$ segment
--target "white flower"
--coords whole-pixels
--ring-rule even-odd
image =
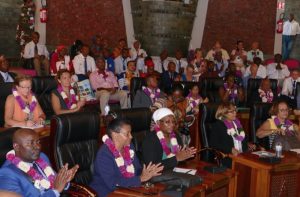
[[[25,109],[23,109],[24,112],[28,114],[30,113],[30,110],[26,105]]]
[[[115,160],[117,164],[118,167],[119,165],[119,167],[124,165],[124,159],[121,157],[116,158]]]
[[[32,102],[37,102],[37,100],[35,96],[33,94],[32,98]]]
[[[22,171],[27,173],[30,169],[30,166],[26,163],[22,161],[20,161],[18,165],[18,168],[22,170]]]
[[[17,97],[19,95],[17,91],[13,91],[14,98],[15,97]]]
[[[134,173],[134,167],[132,163],[131,165],[127,166],[126,169],[127,172]]]
[[[288,130],[293,131],[294,131],[294,126],[292,124],[288,129]]]
[[[35,180],[34,183],[34,187],[38,189],[40,189],[40,180]]]
[[[67,96],[65,92],[63,91],[62,90],[61,95],[63,99],[67,98]]]
[[[243,130],[241,133],[240,131],[240,136],[245,137],[245,132]]]
[[[166,157],[169,158],[176,156],[174,155],[176,154],[171,153]]]
[[[163,139],[164,137],[163,133],[160,131],[159,132],[158,130],[157,135],[159,139]]]
[[[105,143],[106,140],[109,139],[108,135],[105,135],[102,137],[102,141]]]
[[[131,148],[130,151],[130,157],[133,158],[135,153]]]
[[[150,98],[153,98],[151,99],[155,98],[155,95],[154,94],[150,94]]]
[[[267,98],[266,97],[262,97],[262,102],[265,103],[267,102]]]
[[[71,109],[75,109],[77,106],[77,104],[72,104],[70,108]]]
[[[160,93],[160,89],[157,89],[157,92]]]
[[[25,16],[24,13],[21,13],[21,16],[24,17]]]
[[[228,128],[227,133],[230,135],[234,135],[235,133],[235,129],[233,128],[229,129]]]
[[[171,140],[170,141],[173,146],[176,145],[177,145],[177,139],[175,138],[171,138]]]
[[[70,91],[70,94],[75,94],[74,90],[72,88]]]
[[[235,89],[234,92],[234,94],[237,94],[237,89]]]
[[[50,187],[50,182],[48,180],[44,179],[43,178],[40,182],[40,185],[45,189],[49,189]]]
[[[76,97],[75,97],[78,102],[79,98],[77,94]]]
[[[54,175],[54,173],[51,167],[49,166],[47,166],[44,170],[44,172],[48,178],[50,175]]]

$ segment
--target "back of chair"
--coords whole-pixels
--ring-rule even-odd
[[[224,80],[221,78],[207,78],[203,79],[206,81],[206,89],[207,97],[208,97],[210,102],[214,102],[219,103],[221,102],[221,97],[220,99],[219,91],[220,87],[224,86]]]
[[[272,106],[272,103],[254,103],[250,110],[250,127],[251,137],[252,137],[251,141],[255,143],[258,143],[267,149],[270,149],[268,137],[262,138],[263,139],[258,139],[256,136],[256,132],[257,130],[263,123],[265,121],[270,117],[269,112]]]
[[[81,184],[88,185],[92,178],[93,166],[94,161],[98,148],[99,141],[100,123],[100,118],[98,113],[94,112],[77,112],[79,113],[65,114],[54,116],[51,120],[51,132],[50,136],[51,144],[51,148],[53,155],[52,159],[55,163],[56,168],[59,169],[66,163],[69,163],[69,166],[73,166],[76,164],[80,165],[79,171],[75,174],[74,182]]]
[[[54,116],[54,113],[51,102],[51,91],[57,88],[57,82],[53,76],[47,76],[43,77],[39,76],[35,76],[37,77],[33,77],[32,82],[32,89],[36,96],[41,107],[47,118],[48,119],[50,119],[53,114]]]
[[[248,80],[247,95],[247,103],[252,105],[253,101],[250,100],[253,98],[252,95],[254,92],[257,92],[260,86],[262,79],[250,79]],[[277,80],[275,79],[270,79],[272,92],[274,93],[274,99],[272,100],[276,100],[278,96],[277,95]]]
[[[199,111],[200,116],[199,123],[200,121],[199,128],[200,126],[199,130],[201,139],[200,138],[202,147],[200,148],[205,148],[210,147],[209,144],[209,139],[211,131],[212,123],[213,125],[216,120],[215,116],[218,106],[218,104],[214,103],[208,103],[204,104],[201,104],[200,107],[200,113]],[[205,151],[203,151],[203,152],[201,155],[202,160],[207,161],[212,161],[213,154],[212,156],[211,152]]]
[[[117,116],[121,118],[125,118],[127,119],[131,122],[132,130],[132,137],[133,135],[132,143],[134,144],[136,153],[137,153],[137,155],[141,160],[141,150],[142,142],[148,131],[149,133],[150,129],[151,119],[152,115],[151,112],[149,108],[135,108],[131,109],[124,109],[116,111]]]
[[[198,86],[200,89],[200,95],[205,97],[206,96],[205,93],[205,83],[201,81],[202,82],[195,82],[181,81],[177,81],[173,83],[174,85],[174,86],[178,84],[181,84],[184,90],[184,95],[185,97],[189,94],[191,87],[195,86],[193,85],[198,85]]]
[[[136,95],[137,90],[142,89],[142,86],[146,86],[146,82],[145,78],[139,77],[135,77],[131,79],[130,85],[130,89],[131,103],[133,103],[134,96]]]
[[[0,167],[2,166],[6,159],[6,153],[11,150],[13,149],[12,140],[13,135],[16,130],[20,128],[17,127],[11,127],[13,128],[8,128],[5,130],[0,132],[0,163]]]
[[[3,127],[5,122],[4,118],[5,106],[6,99],[8,95],[12,94],[13,83],[3,83],[1,84],[0,85],[0,127]]]

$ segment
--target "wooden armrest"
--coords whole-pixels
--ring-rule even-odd
[[[63,192],[63,194],[65,194],[68,196],[81,197],[96,197],[97,195],[97,194],[93,189],[88,186],[75,183],[72,182],[70,185],[70,188],[68,190]],[[63,195],[61,195],[63,196],[65,195]]]

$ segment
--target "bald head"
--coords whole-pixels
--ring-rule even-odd
[[[20,197],[22,196],[14,192],[6,191],[0,191],[0,196],[7,197]]]
[[[15,151],[16,156],[26,162],[32,162],[36,160],[40,157],[41,146],[40,143],[39,136],[34,130],[30,129],[19,129],[14,133],[13,138],[13,147]]]

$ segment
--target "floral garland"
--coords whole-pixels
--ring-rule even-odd
[[[196,99],[193,98],[190,92],[187,97],[189,104],[192,109],[199,105],[202,100],[202,97],[198,95],[197,95]]]
[[[171,150],[167,145],[167,143],[162,131],[160,129],[158,125],[155,125],[154,129],[156,132],[156,134],[162,146],[163,150],[167,157],[167,158],[171,158],[171,157],[175,156],[175,155],[179,150],[179,146],[176,137],[175,133],[172,131],[170,135],[171,139],[170,140],[171,146]]]
[[[273,94],[272,90],[269,90],[265,92],[265,91],[259,88],[258,91],[259,95],[262,100],[263,103],[272,103],[274,95]]]
[[[230,101],[236,99],[238,95],[238,91],[237,86],[235,83],[232,89],[228,87],[228,84],[226,83],[224,83],[224,89],[227,91],[229,91],[229,99]]]
[[[19,169],[21,170],[31,177],[33,180],[34,187],[35,187],[40,190],[41,189],[52,189],[53,187],[54,182],[55,178],[55,173],[49,164],[46,162],[41,158],[37,159],[35,162],[41,169],[44,173],[46,175],[47,179],[46,179],[29,164],[21,160],[19,157],[15,156],[15,152],[16,151],[12,150],[6,154],[6,158]]]
[[[28,105],[26,105],[26,104],[18,93],[18,91],[14,88],[13,87],[12,92],[13,94],[18,103],[24,113],[28,114],[32,113],[37,105],[37,100],[33,93],[31,93],[32,95],[31,103]]]
[[[272,118],[274,122],[277,127],[278,128],[283,129],[287,135],[292,136],[294,135],[294,130],[293,123],[289,120],[287,118],[283,124],[280,123],[280,121],[277,116],[273,116],[270,118]]]
[[[121,173],[124,177],[129,178],[133,177],[135,175],[135,171],[134,166],[132,162],[133,162],[134,155],[134,151],[132,149],[131,150],[129,145],[124,147],[124,152],[123,157],[121,154],[116,148],[114,144],[110,138],[109,139],[108,135],[104,135],[102,138],[102,140],[104,143],[108,148],[115,158],[115,161]]]
[[[239,120],[239,119],[236,118],[234,121],[229,121],[224,119],[222,120],[227,128],[227,134],[233,137],[238,141],[243,141],[245,137],[245,133],[241,124]],[[234,125],[234,123],[236,125],[236,129]]]
[[[107,80],[105,79],[109,76],[108,75],[106,71],[100,72],[98,71],[99,76],[104,78],[105,82]]]
[[[68,96],[66,94],[63,89],[61,85],[60,86],[59,84],[57,89],[60,94],[62,97],[68,108],[69,109],[75,109],[77,107],[78,97],[75,93],[74,89],[71,87],[69,88],[71,100],[69,100]]]
[[[142,90],[143,90],[145,94],[151,98],[153,104],[156,100],[156,99],[160,97],[160,92],[161,92],[159,88],[156,88],[153,92],[150,88],[143,86],[142,85]]]

